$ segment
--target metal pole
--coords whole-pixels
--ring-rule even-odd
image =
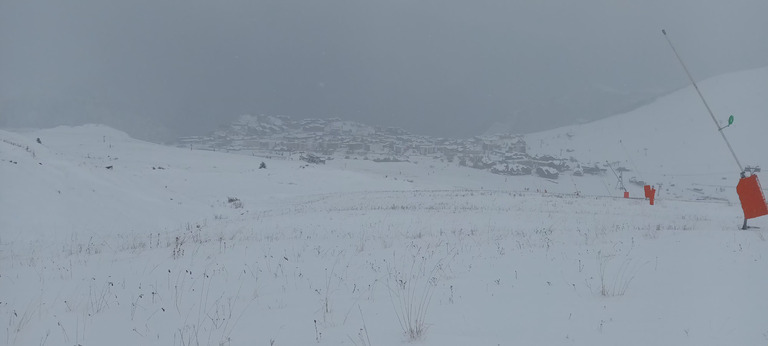
[[[671,42],[667,35],[666,31],[662,28],[662,33],[672,49],[675,55],[685,71],[688,77],[705,106],[716,126],[737,164],[741,173],[745,172],[733,149],[726,137],[715,117],[711,109],[699,89],[697,85],[682,59]]]

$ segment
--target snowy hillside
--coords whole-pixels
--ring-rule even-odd
[[[653,207],[646,200],[617,198],[616,180],[604,175],[562,176],[557,180],[504,176],[423,157],[408,163],[335,159],[318,166],[291,157],[276,159],[161,146],[132,139],[120,131],[97,125],[14,132],[0,129],[0,322],[0,345],[709,345],[758,345],[768,343],[768,275],[768,218],[750,220],[755,229],[740,231],[742,212],[733,192],[738,174],[708,116],[690,89],[684,89],[638,110],[598,122],[525,136],[532,152],[571,155],[583,162],[618,161],[641,179],[667,186]],[[717,114],[735,114],[737,121],[727,132],[745,164],[763,164],[765,141],[759,134],[766,124],[768,68],[710,79],[700,85]],[[700,200],[699,194],[726,196],[728,200]],[[632,197],[640,195],[641,187],[632,186]]]
[[[633,171],[625,175],[654,184],[685,186],[685,189],[673,189],[673,193],[684,198],[693,198],[685,191],[694,188],[702,188],[704,193],[719,195],[717,189],[723,187],[732,192],[739,178],[739,168],[727,148],[694,88],[690,86],[633,111],[591,123],[566,127],[526,136],[533,153],[561,154],[572,157],[581,162],[617,162]],[[726,125],[729,115],[735,115],[734,125],[723,130],[733,147],[743,166],[757,166],[768,163],[768,138],[765,134],[768,125],[768,67],[715,77],[699,83],[700,89],[722,126]],[[733,201],[737,201],[734,193],[723,195]],[[634,187],[639,192],[642,187]]]

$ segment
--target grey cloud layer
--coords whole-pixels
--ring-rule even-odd
[[[498,121],[510,122],[516,132],[526,132],[611,115],[688,84],[659,31],[666,27],[697,79],[731,71],[768,65],[768,25],[763,17],[768,11],[767,1],[605,1],[457,1],[453,0],[321,1],[152,1],[48,0],[0,2],[0,126],[52,125],[62,123],[101,122],[122,125],[141,137],[152,137],[142,132],[164,129],[158,136],[201,133],[242,113],[282,114],[300,118],[333,116],[387,126],[399,126],[418,133],[446,136],[476,135]]]

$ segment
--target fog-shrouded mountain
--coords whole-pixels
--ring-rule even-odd
[[[303,1],[238,1],[223,3],[200,0],[172,1],[136,0],[117,3],[97,0],[0,1],[0,127],[28,128],[102,123],[129,133],[132,137],[161,143],[178,136],[201,135],[244,114],[282,114],[297,118],[338,118],[384,127],[400,126],[413,134],[457,138],[480,135],[495,122],[508,122],[514,132],[537,132],[581,121],[592,121],[630,110],[687,84],[660,30],[667,29],[695,77],[702,78],[768,64],[767,20],[768,2],[753,0],[702,3],[696,0],[613,2],[603,0],[528,2],[444,0],[395,0],[351,3],[347,0]]]
[[[507,175],[535,175],[554,178],[584,173],[604,173],[614,180],[612,170],[620,170],[624,184],[644,185],[681,186],[680,177],[689,177],[686,185],[703,184],[711,188],[692,187],[697,190],[712,190],[702,196],[724,198],[719,188],[738,179],[740,170],[693,87],[689,86],[629,112],[601,120],[532,134],[515,133],[502,126],[489,130],[486,135],[463,139],[447,139],[415,135],[396,128],[383,128],[337,119],[293,119],[285,116],[245,115],[207,136],[184,138],[182,146],[238,152],[269,154],[284,154],[297,151],[332,156],[406,160],[411,156],[427,156]],[[762,133],[768,122],[762,115],[768,107],[763,96],[768,90],[768,67],[720,76],[701,82],[699,87],[724,127],[730,114],[735,116],[735,123],[721,131],[729,138],[743,168],[755,168],[768,159],[759,148],[766,144]],[[682,191],[676,191],[678,197],[686,194]]]

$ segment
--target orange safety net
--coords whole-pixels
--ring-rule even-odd
[[[740,179],[737,185],[737,193],[739,196],[743,211],[746,219],[754,218],[768,214],[768,204],[767,206],[757,175],[753,175]]]

